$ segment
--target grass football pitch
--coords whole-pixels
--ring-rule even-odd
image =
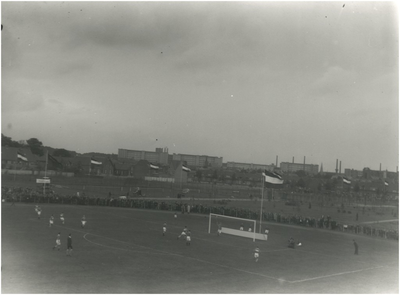
[[[354,293],[399,293],[399,250],[398,241],[386,240],[337,232],[270,223],[266,224],[270,230],[267,242],[226,235],[216,236],[216,222],[212,221],[212,233],[208,234],[208,216],[193,214],[179,214],[175,220],[173,212],[101,207],[43,204],[41,220],[38,219],[33,205],[17,203],[14,207],[8,203],[2,203],[2,293],[166,293]],[[185,225],[192,231],[192,245],[187,246],[184,238],[176,239]],[[68,234],[72,234],[73,253],[70,258],[65,252]],[[287,247],[287,240],[291,237],[302,242],[302,246],[291,249]],[[53,250],[57,233],[61,233],[61,251]],[[256,245],[261,249],[259,262],[253,260],[253,252]],[[360,255],[354,255],[353,238],[358,242]],[[235,222],[221,219],[224,227],[236,226]],[[86,215],[87,223],[83,229],[80,222],[82,215]],[[48,220],[52,214],[55,218],[55,224],[50,228]],[[167,234],[162,236],[163,222],[167,223]],[[61,224],[59,216],[62,211],[65,217],[65,225]]]

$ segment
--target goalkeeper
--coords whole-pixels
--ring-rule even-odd
[[[295,242],[293,238],[291,237],[288,241],[289,245],[288,243],[288,247],[294,249],[295,247]]]

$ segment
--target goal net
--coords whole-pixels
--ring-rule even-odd
[[[218,228],[224,234],[228,234],[252,239],[255,241],[259,234],[256,234],[256,221],[254,220],[241,218],[222,215],[210,213],[209,218],[209,226],[208,233],[218,233]]]

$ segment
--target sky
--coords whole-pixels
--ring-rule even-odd
[[[167,147],[170,154],[177,153],[223,157],[223,161],[264,164],[288,162],[302,163],[322,165],[324,170],[334,172],[337,158],[343,169],[364,169],[396,171],[399,159],[399,29],[399,6],[394,2],[277,2],[273,1],[237,2],[51,2],[1,2],[2,29],[1,36],[1,129],[3,134],[15,140],[39,139],[46,146],[71,150],[81,153],[94,152],[118,154],[118,148],[153,151],[158,147]]]

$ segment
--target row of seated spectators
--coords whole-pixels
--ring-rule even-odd
[[[174,201],[163,201],[140,199],[100,198],[72,195],[62,196],[49,191],[49,195],[44,197],[40,192],[25,188],[16,188],[10,189],[2,186],[2,200],[9,202],[17,202],[34,203],[36,204],[45,203],[102,206],[135,208],[140,209],[163,210],[186,213],[190,213],[207,214],[211,213],[242,218],[255,220],[259,220],[260,216],[260,212],[249,209],[219,206],[211,206],[199,204],[192,204]],[[380,237],[388,239],[398,240],[399,236],[398,231],[392,230],[378,229],[368,226],[345,224],[338,223],[329,216],[322,216],[318,218],[310,217],[305,217],[298,215],[291,215],[269,212],[263,212],[263,220],[265,221],[290,224],[308,227],[334,230]]]

